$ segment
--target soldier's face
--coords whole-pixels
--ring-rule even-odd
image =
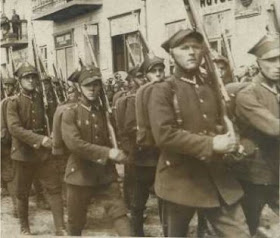
[[[145,83],[144,77],[142,73],[137,73],[134,79],[137,83],[139,86],[146,84]]]
[[[259,65],[260,69],[265,76],[269,79],[273,81],[280,81],[280,56],[272,58],[263,60],[258,60]]]
[[[95,81],[85,85],[81,85],[81,89],[82,93],[87,100],[91,101],[95,101],[99,96],[101,88],[101,83],[99,81]]]
[[[204,51],[203,49],[203,45],[196,39],[192,37],[188,37],[179,45],[178,46],[171,49],[171,54],[176,64],[186,71],[192,71],[198,69],[201,63]]]
[[[7,95],[7,96],[11,96],[14,90],[14,85],[12,84],[4,84],[3,86],[5,91]]]
[[[28,91],[32,91],[34,90],[36,86],[37,76],[33,74],[29,74],[31,75],[27,75],[21,78],[21,84],[22,88]]]
[[[163,66],[159,64],[160,65],[156,65],[149,70],[150,71],[146,73],[146,76],[150,82],[159,81],[163,80],[165,76],[164,68]]]
[[[227,65],[223,62],[217,62],[216,64],[221,78],[224,78],[226,76],[227,70]]]

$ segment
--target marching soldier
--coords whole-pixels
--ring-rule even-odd
[[[94,67],[90,68],[84,67],[81,72],[78,78],[78,82],[81,95],[79,102],[64,112],[62,116],[62,138],[70,152],[65,174],[65,181],[67,185],[68,232],[68,235],[75,236],[81,236],[86,221],[87,209],[92,197],[101,199],[107,214],[111,219],[115,229],[120,236],[131,236],[132,234],[128,218],[126,215],[127,211],[123,200],[121,194],[119,185],[117,181],[117,172],[114,163],[125,163],[126,157],[122,151],[111,148],[104,107],[100,102],[100,96],[102,84],[101,74],[99,69]]]
[[[130,131],[125,130],[127,121],[129,125],[132,118],[133,124],[132,125],[135,134],[136,125],[135,120],[135,107],[127,115],[127,102],[133,99],[132,105],[133,104],[136,91],[139,89],[140,85],[144,84],[143,81],[144,81],[143,74],[140,70],[140,66],[138,65],[130,69],[127,76],[125,80],[127,90],[116,93],[113,98],[113,109],[114,109],[113,113],[116,124],[118,137],[120,146],[126,153],[128,156],[131,152],[131,146],[135,144],[136,140],[135,137],[131,141],[130,135]],[[134,171],[133,170],[131,164],[126,164],[124,167],[124,185],[123,183],[124,190],[124,194],[125,202],[130,210],[131,187],[133,186],[132,181]],[[131,131],[131,128],[127,129]]]
[[[251,235],[255,235],[259,224],[261,213],[267,203],[275,213],[279,216],[279,168],[280,150],[279,146],[280,128],[280,47],[279,36],[268,35],[264,37],[248,52],[257,57],[257,62],[261,71],[253,79],[252,83],[237,94],[236,103],[236,113],[240,123],[242,140],[246,142],[248,153],[248,158],[235,169],[242,183],[245,194],[242,203],[244,211],[250,231]]]
[[[204,40],[202,35],[196,31],[187,29],[180,30],[161,45],[173,58],[175,62],[175,74],[153,89],[148,107],[152,131],[155,141],[161,152],[156,172],[155,187],[156,194],[162,199],[162,217],[163,223],[166,228],[166,235],[170,237],[186,237],[187,227],[196,210],[201,210],[212,225],[217,235],[223,237],[249,237],[246,226],[245,220],[240,203],[243,192],[239,183],[228,171],[222,160],[222,155],[236,150],[237,144],[235,136],[227,134],[217,135],[217,126],[220,120],[216,92],[211,79],[200,71],[200,66],[204,52]]]
[[[16,86],[16,80],[13,78],[3,78],[3,88],[7,97],[1,101],[1,189],[1,193],[5,194],[4,193],[4,189],[7,189],[7,193],[11,196],[13,204],[13,213],[14,217],[17,217],[16,201],[14,183],[13,181],[14,177],[14,168],[13,163],[10,156],[11,150],[11,137],[7,127],[7,105],[11,97],[14,95]]]
[[[16,88],[16,82],[15,78],[10,77],[8,78],[3,78],[3,87],[7,96],[9,97],[15,94]]]
[[[150,189],[154,185],[155,172],[158,156],[158,150],[154,148],[143,148],[136,144],[136,135],[137,129],[136,117],[135,92],[127,96],[126,105],[126,109],[124,115],[124,130],[122,134],[126,137],[129,144],[126,148],[128,154],[130,158],[131,164],[127,167],[128,171],[126,171],[128,177],[129,188],[124,187],[129,196],[132,224],[135,234],[135,235],[140,237],[144,236],[143,224],[144,220],[143,215],[147,201],[149,197]],[[150,58],[146,56],[141,68],[149,82],[159,82],[163,80],[165,76],[163,59],[156,57]],[[141,98],[146,100],[146,97]],[[141,88],[137,90],[141,90]]]
[[[39,80],[37,71],[33,66],[26,62],[21,65],[14,74],[19,78],[19,83],[22,89],[20,94],[12,98],[7,107],[7,119],[9,131],[12,137],[12,148],[11,157],[14,161],[15,167],[15,173],[16,193],[21,234],[31,235],[28,216],[28,200],[31,185],[35,176],[37,176],[44,187],[52,212],[57,235],[65,235],[63,216],[63,211],[61,193],[61,184],[53,162],[49,157],[52,143],[51,139],[47,135],[47,130],[44,114],[44,108],[42,95],[36,92],[35,87]]]

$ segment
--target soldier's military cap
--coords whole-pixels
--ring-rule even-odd
[[[203,36],[200,32],[187,28],[189,29],[181,29],[171,36],[169,39],[162,43],[161,47],[167,52],[169,53],[170,49],[175,47],[179,45],[186,37],[193,37],[197,39],[198,41],[202,43],[204,40]]]
[[[144,74],[145,73],[149,72],[155,65],[162,65],[164,69],[165,65],[164,64],[164,59],[161,58],[154,55],[155,56],[152,56],[146,55],[142,64],[140,68],[140,72],[141,70]]]
[[[253,54],[254,55],[259,59],[266,59],[273,58],[279,56],[280,56],[280,46],[279,35],[273,34],[268,34],[270,35],[266,35],[259,40],[248,52],[249,54]]]
[[[81,70],[77,69],[66,79],[69,81],[75,83],[79,82],[78,81],[79,75],[80,77]]]
[[[31,63],[25,62],[23,63],[19,66],[19,67],[14,73],[15,76],[19,78],[21,78],[31,74],[38,75],[38,73],[35,67],[30,64]]]
[[[3,78],[3,84],[15,84],[16,83],[16,79],[11,77],[7,77],[9,78]]]
[[[78,78],[78,83],[81,85],[86,85],[97,80],[101,80],[102,78],[102,76],[99,68],[94,66],[84,66],[82,69]]]

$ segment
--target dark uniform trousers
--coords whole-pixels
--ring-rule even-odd
[[[236,238],[237,237],[249,237],[247,233],[247,228],[245,224],[245,220],[240,203],[237,203],[229,206],[224,203],[221,207],[213,208],[204,208],[206,209],[185,206],[177,204],[164,200],[162,200],[162,216],[164,229],[166,237],[187,237],[187,226],[194,215],[196,211],[201,211],[205,216],[212,226],[217,236],[220,237]]]
[[[81,235],[81,232],[85,225],[86,221],[87,212],[87,208],[90,203],[92,198],[95,200],[100,201],[105,210],[106,214],[110,219],[115,220],[127,214],[127,210],[122,198],[119,185],[117,182],[114,182],[106,185],[101,185],[93,187],[91,186],[82,186],[67,184],[67,196],[68,218],[68,223],[71,235]]]
[[[14,161],[15,165],[15,176],[16,190],[16,194],[19,199],[28,197],[31,187],[33,181],[36,175],[43,186],[47,194],[60,194],[61,190],[61,183],[57,171],[56,173],[57,168],[51,159],[49,159],[42,162],[38,162]]]
[[[144,209],[145,211],[147,200],[148,200],[151,188],[153,186],[155,178],[156,167],[142,166],[131,165],[131,173],[135,174],[132,178],[133,180],[131,190],[131,194],[130,205],[132,210],[143,212]]]
[[[256,234],[257,229],[259,225],[259,219],[261,215],[263,209],[266,204],[279,216],[279,186],[275,185],[271,185],[255,184],[249,182],[245,181],[240,181],[243,188],[245,194],[242,200],[242,206],[249,228],[251,235]]]

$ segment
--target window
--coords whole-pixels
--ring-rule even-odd
[[[129,70],[136,65],[140,65],[144,58],[144,55],[147,51],[144,46],[142,42],[140,34],[138,32],[135,32],[131,33],[114,36],[112,37],[113,55],[113,66],[114,72],[119,71],[127,71]]]
[[[42,60],[42,64],[43,63],[46,70],[48,69],[47,54],[47,47],[45,44],[44,46],[40,46],[40,55]]]
[[[61,69],[63,76],[64,80],[65,79],[70,76],[70,75],[73,71],[74,67],[74,61],[73,42],[73,32],[72,30],[61,34],[59,34],[54,37],[55,42],[56,54],[56,60],[59,72]]]

